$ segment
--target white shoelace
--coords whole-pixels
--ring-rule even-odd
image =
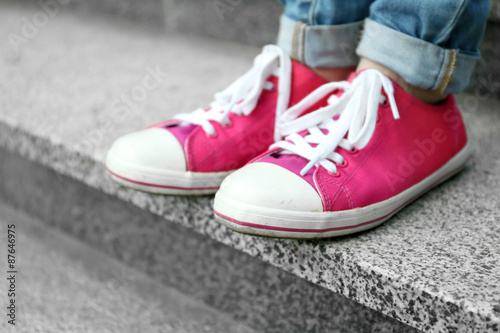
[[[281,140],[283,136],[279,133],[278,128],[281,123],[281,119],[287,108],[289,103],[292,65],[289,56],[282,51],[279,47],[272,45],[268,45],[263,48],[262,53],[255,58],[253,67],[245,74],[223,91],[215,94],[212,102],[208,111],[200,108],[190,113],[183,113],[173,116],[174,120],[178,120],[181,125],[189,123],[202,126],[203,130],[209,135],[215,135],[215,127],[209,122],[212,120],[224,125],[229,125],[230,121],[228,117],[229,113],[248,116],[254,109],[260,97],[262,90],[272,90],[274,87],[271,82],[266,81],[268,77],[272,74],[279,77],[277,105],[276,107],[275,142]]]
[[[399,114],[394,97],[394,89],[391,80],[376,70],[364,70],[350,83],[345,81],[329,83],[320,87],[300,102],[288,110],[283,115],[283,121],[280,130],[283,135],[288,135],[285,140],[273,144],[270,148],[282,148],[281,154],[296,154],[310,161],[301,171],[301,175],[305,175],[312,167],[319,164],[334,175],[338,172],[335,163],[344,165],[344,157],[340,154],[333,151],[338,147],[348,150],[357,149],[363,149],[369,142],[373,135],[375,129],[379,104],[387,102],[381,92],[382,87],[388,97],[394,119],[399,119]],[[316,111],[296,119],[301,114],[308,108],[338,89],[345,90],[340,98],[335,95],[330,96],[328,106],[321,108]],[[303,136],[296,134],[307,129],[309,134]],[[336,120],[332,119],[337,115],[341,115]],[[326,134],[321,130],[327,130]]]

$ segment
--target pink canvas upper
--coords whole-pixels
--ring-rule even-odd
[[[338,171],[333,175],[321,166],[312,168],[304,177],[319,193],[323,201],[324,211],[339,211],[362,207],[388,199],[421,181],[439,169],[461,150],[467,144],[467,135],[461,115],[451,94],[442,104],[435,106],[429,105],[411,96],[393,82],[395,98],[401,119],[395,120],[388,103],[379,105],[377,123],[374,134],[367,146],[361,150],[347,151],[341,148],[335,150],[345,158],[344,165],[337,165]],[[254,161],[277,164],[299,175],[300,171],[309,161],[296,155],[276,154],[276,149],[259,156]]]
[[[271,75],[267,81],[272,82],[275,88],[269,91],[263,90],[257,105],[250,115],[246,116],[229,113],[230,125],[225,126],[215,121],[211,121],[217,133],[213,136],[208,136],[201,126],[191,125],[183,126],[171,126],[169,121],[154,125],[154,127],[162,127],[174,134],[183,147],[186,155],[188,171],[201,172],[218,172],[234,170],[241,167],[253,158],[266,151],[274,141],[275,112],[278,92],[278,77]],[[313,90],[327,82],[307,67],[295,61],[292,61],[292,68],[291,91],[289,107],[297,103]]]

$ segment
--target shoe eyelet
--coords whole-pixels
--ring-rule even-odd
[[[275,90],[276,89],[276,85],[272,82],[267,80],[265,84],[269,86],[264,88],[266,89],[264,90],[271,92]]]
[[[328,170],[327,171],[327,172],[330,176],[335,177],[340,177],[340,173],[338,169],[336,174],[335,172],[335,174],[331,172]]]
[[[380,108],[381,108],[385,109],[390,108],[390,103],[386,100],[385,102],[381,103],[380,104]]]
[[[350,154],[356,154],[360,151],[355,147],[351,150],[345,150]]]
[[[337,164],[337,167],[344,168],[346,168],[349,164],[348,160],[346,159],[343,160],[345,161],[341,164]]]
[[[216,132],[212,135],[211,135],[207,133],[206,136],[206,137],[210,139],[214,139],[218,137],[218,132]]]
[[[389,104],[389,100],[387,99],[389,99],[387,95],[383,93],[381,96],[382,98],[383,96],[383,101],[378,103],[380,104],[379,105],[385,106]]]
[[[225,128],[232,128],[234,125],[233,121],[228,121],[230,122],[226,125],[223,124],[222,127]]]

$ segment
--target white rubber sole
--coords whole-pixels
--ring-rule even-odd
[[[112,155],[108,155],[106,162],[107,171],[110,173],[112,179],[122,185],[130,188],[155,194],[180,195],[197,195],[212,194],[216,193],[222,182],[232,171],[226,172],[207,173],[193,172],[184,172],[165,170],[135,165],[124,161]]]
[[[441,168],[425,179],[404,191],[384,201],[367,206],[350,210],[334,212],[313,212],[291,211],[256,206],[234,201],[229,198],[216,195],[214,205],[214,212],[217,221],[229,228],[240,233],[269,237],[310,239],[319,238],[326,238],[351,234],[373,228],[383,223],[411,202],[432,188],[456,174],[465,166],[471,155],[470,147],[468,143],[464,148]]]

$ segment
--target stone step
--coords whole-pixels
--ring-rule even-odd
[[[263,261],[252,239],[241,237],[221,228],[212,221],[209,202],[189,200],[171,203],[161,209],[174,210],[174,216],[167,219],[151,212],[150,208],[142,208],[100,190],[86,186],[81,182],[0,148],[0,199],[46,223],[48,227],[60,230],[121,261],[131,267],[196,302],[201,302],[230,318],[243,327],[250,327],[259,332],[289,332],[294,333],[323,332],[369,333],[374,332],[404,332],[415,333],[419,331],[381,313],[314,283],[309,282],[293,273],[289,273],[268,262]],[[305,262],[306,254],[296,257],[293,253],[285,256],[297,264]],[[220,238],[232,239],[233,245],[226,246]],[[240,332],[233,330],[215,332],[246,333],[242,327]],[[212,232],[203,234],[200,230],[201,225]],[[186,226],[184,219],[189,219],[194,226]],[[299,252],[300,244],[288,250]],[[37,315],[28,309],[28,315]],[[71,251],[79,253],[78,248]],[[57,308],[61,300],[57,299]],[[20,259],[24,261],[22,253]]]
[[[498,228],[500,153],[498,126],[498,101],[474,95],[459,96],[476,154],[467,169],[452,180],[430,192],[375,230],[350,237],[320,241],[300,241],[257,238],[231,232],[214,221],[211,208],[213,197],[185,197],[155,196],[119,187],[106,176],[103,163],[105,152],[116,137],[165,119],[176,113],[192,110],[209,102],[213,93],[223,88],[247,69],[258,48],[173,34],[155,34],[124,22],[112,22],[95,17],[61,13],[16,53],[2,39],[0,47],[1,86],[4,92],[0,112],[0,199],[15,206],[117,258],[162,283],[203,302],[260,331],[286,332],[411,332],[413,328],[430,332],[496,332],[500,322],[498,286],[500,282]],[[15,29],[27,10],[17,5],[0,4],[0,30],[4,34]],[[142,98],[130,98],[131,94],[140,90],[145,77],[156,77],[158,85]]]
[[[150,26],[160,28],[164,27],[165,19],[164,4],[162,0],[142,0],[140,1],[128,0],[32,0],[4,0],[4,2],[24,3],[30,5],[32,10],[25,13],[27,19],[32,20],[33,16],[41,12],[49,13],[51,17],[57,15],[61,12],[70,10],[91,15],[95,15],[103,17],[111,17],[118,18],[140,24],[144,26]]]
[[[149,0],[145,1],[119,0],[23,0],[23,2],[36,4],[25,17],[32,23],[39,22],[45,26],[44,20],[34,16],[44,15],[44,11],[55,15],[65,10],[73,10],[91,15],[117,17],[157,28],[166,29],[167,32],[177,32],[185,34],[206,36],[210,38],[249,45],[260,46],[275,43],[278,30],[278,19],[282,11],[282,5],[276,0],[219,0],[209,1],[187,0]],[[477,67],[466,92],[482,96],[500,99],[500,64],[498,60],[500,52],[500,0],[492,0],[489,23],[481,47],[482,58]]]
[[[142,272],[132,269],[113,258],[52,228],[47,228],[46,222],[39,221],[0,202],[0,264],[2,268],[7,267],[7,225],[15,232],[15,258],[14,289],[18,291],[15,296],[9,298],[15,301],[15,317],[7,319],[15,319],[15,327],[2,318],[0,326],[2,332],[160,332],[164,333],[221,332],[252,333],[256,331],[207,306],[200,301],[184,295],[149,278]],[[3,282],[0,288],[4,300],[7,293]]]
[[[104,1],[92,0],[16,0],[37,5],[39,9],[48,8],[55,8],[75,10],[87,13],[104,14],[156,26],[164,26],[182,31],[188,31],[200,34],[209,34],[216,38],[228,38],[233,41],[237,41],[241,38],[235,30],[247,30],[245,35],[249,38],[255,40],[260,45],[269,42],[265,35],[250,37],[251,32],[257,33],[270,28],[274,34],[277,28],[275,21],[282,11],[282,5],[276,0],[218,0],[201,2],[196,0],[144,0],[140,2],[129,0],[108,0]],[[500,0],[491,0],[489,22],[500,22]],[[232,29],[223,28],[221,26],[231,24]],[[217,23],[221,23],[219,27],[211,27]]]

